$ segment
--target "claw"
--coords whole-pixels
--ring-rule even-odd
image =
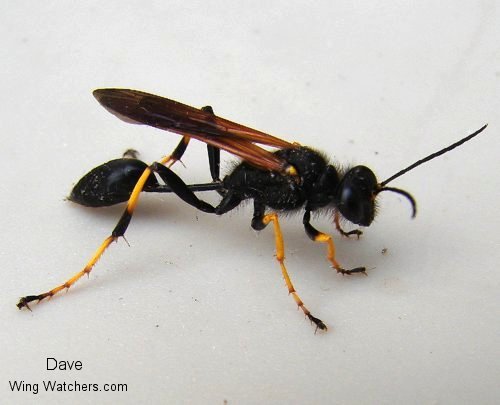
[[[343,275],[349,275],[357,273],[362,273],[365,275],[367,275],[365,267],[359,267],[347,270],[347,269],[340,268],[336,268],[337,272]]]
[[[355,235],[359,241],[360,237],[363,233],[361,230],[357,229],[348,232],[341,230],[343,229],[339,229],[339,233],[340,232],[342,236],[349,238],[349,237]]]
[[[327,331],[328,328],[327,327],[321,320],[315,317],[310,314],[307,315],[310,321],[316,325],[315,331],[315,335],[318,329],[319,329],[323,331]]]
[[[27,297],[22,297],[16,305],[20,311],[23,307],[27,308],[29,311],[33,312],[28,304],[28,303],[37,299],[39,298],[36,296],[25,296]]]

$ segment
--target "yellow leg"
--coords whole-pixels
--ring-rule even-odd
[[[306,210],[304,214],[303,223],[306,233],[313,241],[327,244],[327,258],[338,273],[344,274],[363,273],[366,275],[365,271],[365,267],[358,267],[353,269],[347,270],[341,267],[335,258],[335,246],[332,237],[329,235],[319,231],[310,224],[310,211]],[[338,222],[338,218],[336,216],[336,223]],[[346,237],[347,236],[352,233],[346,233]],[[357,231],[353,231],[354,235]]]
[[[263,225],[267,225],[271,222],[273,222],[276,248],[276,258],[280,265],[283,276],[289,292],[292,296],[299,307],[309,319],[309,320],[315,324],[317,329],[323,330],[327,331],[327,326],[319,319],[313,316],[305,306],[303,302],[298,295],[291,281],[284,263],[285,256],[284,251],[284,245],[283,238],[278,219],[278,215],[275,213],[271,213],[263,216],[262,221]]]
[[[347,270],[341,267],[335,258],[335,246],[332,238],[330,235],[320,232],[318,232],[314,239],[315,242],[319,242],[327,244],[327,258],[338,273],[345,274],[362,273],[366,275],[366,271],[365,267],[359,267],[352,269]]]
[[[54,288],[47,292],[41,294],[22,297],[17,304],[18,309],[25,307],[30,310],[29,303],[33,301],[40,301],[46,298],[50,298],[62,290],[68,289],[82,277],[86,274],[89,275],[94,266],[112,242],[116,241],[121,236],[123,236],[129,224],[138,202],[139,196],[147,180],[151,173],[151,170],[148,166],[144,171],[134,187],[129,199],[125,210],[110,236],[105,239],[88,262],[83,269],[74,275],[64,283]],[[182,154],[183,150],[179,153],[181,143],[186,146],[190,138],[186,137],[182,139],[180,144],[172,154],[161,159],[159,163],[166,165],[173,160],[174,162],[179,159]]]

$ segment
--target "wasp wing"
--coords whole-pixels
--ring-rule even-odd
[[[99,89],[92,92],[100,104],[117,117],[129,123],[143,124],[194,138],[229,152],[256,166],[270,170],[283,171],[287,163],[272,153],[255,144],[260,144],[280,148],[293,148],[294,144],[270,135],[219,117],[208,111],[196,108],[165,98],[136,90],[122,89]]]

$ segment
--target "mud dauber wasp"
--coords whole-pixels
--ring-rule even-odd
[[[221,215],[235,208],[244,200],[253,200],[254,210],[251,227],[259,232],[272,222],[274,229],[277,259],[289,291],[296,303],[317,329],[326,330],[326,325],[306,308],[293,286],[284,263],[284,244],[278,218],[281,212],[304,210],[303,225],[309,238],[327,245],[327,259],[339,274],[365,273],[365,266],[345,270],[335,258],[335,246],[331,236],[316,229],[310,224],[311,212],[324,211],[332,215],[337,230],[344,236],[361,236],[361,230],[344,231],[339,223],[343,219],[361,226],[370,226],[376,213],[376,198],[381,192],[388,191],[400,194],[408,200],[412,209],[412,217],[416,216],[416,203],[411,194],[398,188],[386,186],[390,182],[420,165],[454,149],[481,133],[487,125],[464,138],[412,164],[382,182],[378,182],[373,172],[365,166],[357,166],[343,170],[328,162],[322,154],[308,147],[286,141],[216,116],[210,106],[197,109],[169,99],[139,91],[124,89],[97,89],[93,93],[100,104],[117,117],[127,122],[147,125],[179,134],[183,137],[172,153],[149,166],[136,158],[125,157],[107,162],[91,170],[74,187],[69,197],[71,201],[87,206],[100,207],[127,202],[126,208],[110,236],[106,238],[82,270],[62,284],[45,293],[22,297],[16,306],[21,309],[33,301],[40,301],[70,287],[85,274],[89,274],[98,260],[111,243],[124,236],[142,191],[174,193],[187,203],[204,212]],[[210,171],[213,182],[188,185],[169,168],[183,156],[191,137],[207,144]],[[243,161],[221,180],[220,175],[220,149],[236,155]],[[223,199],[215,207],[197,197],[194,192],[217,191]],[[272,153],[258,145],[278,148]],[[165,183],[160,184],[153,172]]]

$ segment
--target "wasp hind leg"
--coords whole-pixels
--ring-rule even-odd
[[[204,201],[197,198],[196,196],[186,183],[176,174],[169,168],[157,162],[155,162],[150,166],[151,170],[158,174],[166,184],[177,196],[190,205],[206,213],[215,213],[215,207]]]
[[[213,212],[214,208],[198,199],[194,194],[176,174],[172,175],[172,171],[164,166],[173,161],[179,160],[183,153],[189,141],[189,137],[184,137],[172,154],[164,157],[158,162],[146,168],[138,180],[133,189],[128,200],[126,208],[112,232],[101,244],[87,263],[82,270],[74,275],[62,284],[46,292],[36,295],[30,295],[22,297],[17,304],[18,309],[26,308],[30,310],[29,303],[36,301],[40,301],[46,298],[50,298],[61,291],[71,287],[82,277],[86,274],[89,275],[95,265],[112,242],[117,241],[119,237],[123,237],[132,218],[133,213],[137,205],[139,196],[152,172],[156,170],[161,176],[169,179],[173,183],[172,190],[174,192],[185,201],[206,212]]]
[[[285,257],[284,248],[284,243],[282,234],[278,219],[278,215],[274,213],[265,214],[265,208],[262,204],[255,203],[255,210],[252,222],[252,228],[256,230],[262,230],[271,222],[273,222],[276,248],[276,258],[281,268],[282,274],[289,292],[292,296],[298,306],[312,323],[316,326],[316,330],[318,329],[326,331],[328,327],[318,318],[314,317],[304,304],[303,302],[297,293],[293,285],[285,265],[284,262]]]
[[[342,275],[349,274],[362,273],[366,275],[366,267],[359,267],[351,269],[346,269],[342,268],[335,258],[335,246],[332,237],[329,235],[321,232],[314,228],[310,223],[310,211],[306,210],[304,214],[303,220],[303,224],[306,232],[310,239],[316,242],[327,243],[327,258],[338,273],[344,274]]]

